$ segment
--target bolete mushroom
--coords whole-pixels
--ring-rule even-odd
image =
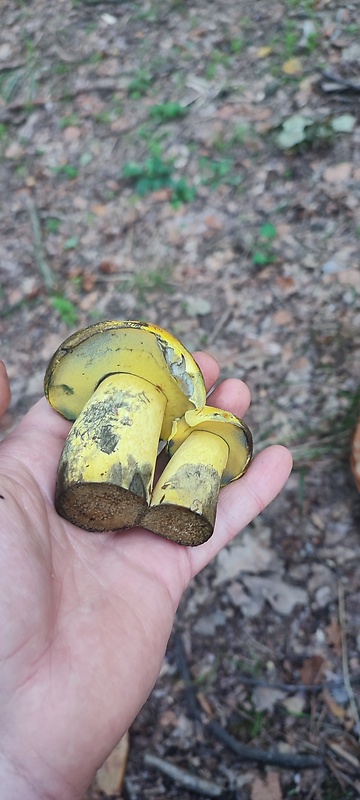
[[[207,397],[202,375],[194,359],[182,344],[164,329],[151,324],[134,321],[104,321],[88,327],[70,336],[56,351],[47,368],[44,383],[45,394],[50,404],[68,420],[75,420],[64,446],[59,465],[55,498],[55,506],[59,514],[80,527],[90,531],[116,530],[136,525],[141,511],[150,503],[159,439],[169,439],[174,420],[184,415],[188,410],[202,408]]]
[[[175,420],[168,447],[171,457],[154,489],[148,510],[143,513],[142,522],[143,526],[154,532],[179,543],[192,546],[204,543],[212,534],[215,522],[217,504],[220,487],[238,478],[245,472],[252,455],[252,436],[248,427],[239,419],[229,412],[206,406],[199,410],[190,410],[179,420]]]

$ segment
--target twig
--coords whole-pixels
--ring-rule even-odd
[[[10,63],[12,62],[7,62],[6,64],[2,64],[0,68],[0,73],[16,70],[21,68],[26,65],[26,61],[19,61],[21,62],[16,62]]]
[[[53,290],[56,284],[54,276],[45,258],[41,232],[40,222],[36,207],[32,200],[28,196],[26,203],[29,214],[33,237],[34,256],[39,272],[42,277],[47,290]]]
[[[344,680],[344,685],[348,695],[351,710],[357,730],[357,734],[360,735],[360,719],[353,690],[352,687],[350,677],[348,661],[348,650],[346,634],[345,603],[344,589],[343,584],[339,581],[338,588],[339,619],[341,642],[343,678]]]
[[[306,684],[291,684],[280,682],[272,682],[240,675],[238,679],[239,684],[246,686],[270,688],[273,689],[278,689],[290,693],[298,692],[311,693],[319,693],[326,687],[331,687],[336,683],[336,687],[338,685],[335,681],[330,681],[327,683],[323,683],[314,685]]]
[[[216,721],[210,721],[206,727],[206,729],[231,750],[243,761],[253,761],[259,763],[282,767],[287,769],[291,768],[296,769],[314,769],[324,765],[324,759],[318,756],[285,753],[265,751],[256,747],[251,747],[243,744],[230,734]]]
[[[178,668],[184,684],[185,696],[187,706],[190,718],[197,721],[201,720],[201,713],[193,686],[193,682],[190,674],[183,642],[180,632],[176,632],[174,635],[175,645],[175,652]]]
[[[338,75],[334,75],[334,74],[326,70],[324,70],[322,74],[324,78],[341,86],[349,90],[360,92],[360,84],[351,81]]]
[[[232,317],[233,313],[231,309],[226,309],[220,318],[213,330],[208,337],[208,344],[212,344],[216,340],[218,335],[223,328],[225,328],[228,323]]]
[[[327,747],[329,748],[338,756],[349,763],[353,767],[357,770],[357,774],[359,774],[360,766],[359,759],[351,753],[345,750],[341,745],[334,741],[328,739],[326,742]]]
[[[52,106],[57,103],[67,100],[73,99],[80,95],[98,92],[113,92],[122,89],[115,81],[109,79],[105,79],[89,86],[80,85],[70,93],[64,93],[55,97],[41,98],[35,98],[31,100],[20,101],[9,104],[0,111],[0,121],[10,121],[13,113],[24,111],[34,107],[41,108],[48,106]]]
[[[170,777],[177,783],[193,792],[204,795],[208,797],[221,797],[224,791],[223,787],[200,778],[162,759],[147,753],[144,757],[144,762],[146,766],[154,767],[164,774]]]

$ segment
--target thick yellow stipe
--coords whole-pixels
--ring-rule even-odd
[[[149,510],[142,516],[142,524],[150,530],[180,543],[194,545],[203,543],[211,536],[215,522],[216,508],[222,475],[228,459],[228,445],[220,436],[203,431],[193,431],[174,454],[159,479],[154,489]]]
[[[134,525],[141,508],[149,504],[161,428],[167,399],[158,388],[142,378],[121,373],[107,377],[102,382],[86,404],[74,424],[66,441],[59,465],[56,499],[56,507],[61,515],[83,528],[95,531],[113,530]]]

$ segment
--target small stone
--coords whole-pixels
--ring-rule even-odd
[[[287,698],[282,701],[282,705],[286,708],[289,713],[295,714],[299,714],[303,712],[305,707],[306,701],[306,697],[302,694],[299,693]]]
[[[342,50],[342,60],[348,62],[352,61],[357,62],[360,60],[360,44],[357,42],[355,42]]]
[[[88,207],[87,206],[87,200],[83,197],[79,196],[75,196],[73,199],[73,205],[76,209],[83,210]]]
[[[282,326],[286,326],[292,323],[293,321],[293,317],[291,313],[285,309],[279,309],[273,316],[273,321],[275,325]]]
[[[203,316],[208,314],[212,311],[212,307],[211,303],[207,300],[203,298],[195,298],[187,298],[186,303],[186,309],[189,316]]]
[[[14,141],[7,148],[4,153],[5,157],[6,158],[10,160],[18,160],[23,157],[25,151],[24,150],[18,142]]]
[[[9,43],[4,43],[0,45],[0,61],[8,61],[11,56],[12,50],[11,52],[11,47]]]
[[[341,266],[337,261],[333,259],[330,259],[324,263],[321,269],[324,274],[335,274],[340,271],[341,267]]]
[[[81,130],[82,129],[77,126],[69,126],[64,130],[63,134],[63,138],[67,143],[76,142],[80,139],[81,135]]]
[[[339,184],[349,180],[352,170],[352,164],[349,162],[343,162],[326,168],[323,175],[324,179],[327,183],[334,184]]]

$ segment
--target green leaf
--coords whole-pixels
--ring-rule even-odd
[[[52,304],[58,313],[65,324],[70,327],[76,324],[78,317],[78,312],[75,305],[65,297],[61,295],[54,295],[51,299]]]
[[[78,246],[79,242],[79,237],[75,235],[73,236],[68,238],[64,243],[63,248],[65,251],[74,249]]]
[[[187,108],[182,106],[176,102],[170,102],[168,103],[154,105],[149,108],[149,116],[154,119],[160,122],[164,122],[181,117],[185,116],[188,112]]]
[[[254,264],[258,266],[264,266],[268,264],[268,254],[262,251],[254,251],[252,259]]]
[[[277,144],[283,149],[288,149],[305,141],[307,137],[307,128],[312,126],[314,124],[311,118],[296,114],[284,121],[281,132],[277,135]]]
[[[144,171],[144,166],[140,165],[135,162],[129,162],[124,165],[122,172],[122,177],[128,179],[134,178],[142,176]]]
[[[262,225],[259,231],[260,236],[265,239],[271,240],[275,238],[277,234],[277,231],[275,226],[271,223],[264,223],[266,224]]]
[[[348,113],[341,115],[332,119],[331,124],[332,129],[336,132],[351,133],[356,125],[356,117],[351,114]]]
[[[81,155],[80,160],[80,162],[81,166],[85,167],[89,165],[91,162],[93,157],[92,157],[91,153],[87,152],[85,152]]]
[[[53,217],[50,217],[46,219],[46,228],[49,233],[56,233],[58,230],[61,224],[61,220],[57,218]]]

